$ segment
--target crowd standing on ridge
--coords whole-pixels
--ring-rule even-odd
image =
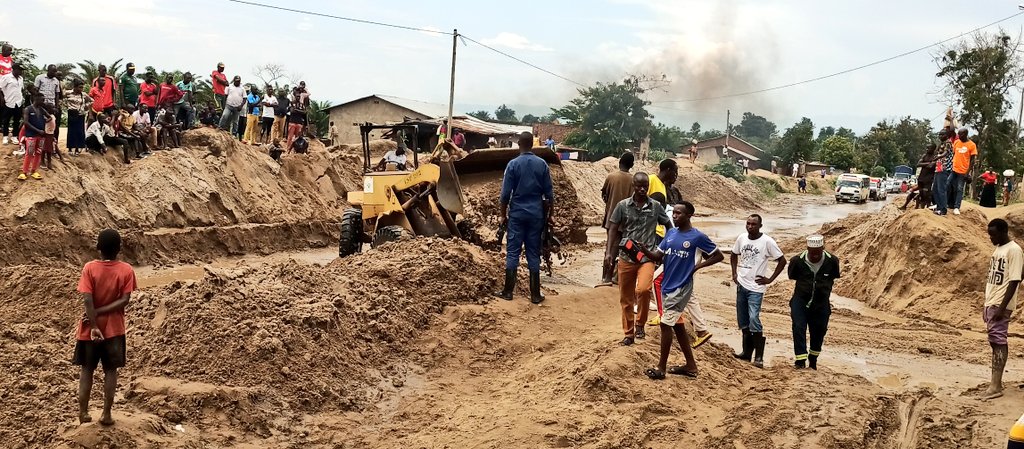
[[[182,132],[199,127],[217,127],[236,136],[245,144],[266,145],[269,154],[279,156],[280,141],[285,140],[284,152],[306,153],[308,146],[307,133],[310,95],[303,80],[289,92],[267,85],[261,91],[256,84],[244,85],[240,76],[235,76],[228,83],[223,62],[210,74],[216,103],[198,104],[195,79],[191,72],[184,73],[179,81],[170,73],[158,85],[156,73],[137,74],[135,63],[127,63],[125,72],[116,79],[103,64],[97,67],[97,76],[90,81],[76,78],[66,81],[55,65],[51,65],[33,80],[24,80],[24,68],[12,58],[14,48],[8,44],[0,48],[0,130],[3,145],[18,145],[14,154],[25,158],[17,179],[42,179],[39,168],[52,169],[53,155],[63,160],[64,154],[59,147],[60,129],[66,125],[67,154],[77,156],[88,153],[101,154],[112,148],[119,148],[122,161],[126,164],[149,155],[154,151],[180,147]]]

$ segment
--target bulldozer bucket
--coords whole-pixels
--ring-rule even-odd
[[[464,213],[464,199],[463,190],[458,176],[452,162],[445,161],[436,163],[440,169],[440,173],[436,188],[436,192],[439,205],[448,211],[460,215]]]
[[[479,149],[471,152],[463,158],[454,162],[455,171],[460,175],[465,174],[495,171],[503,171],[509,162],[520,154],[519,149]],[[555,152],[546,147],[537,147],[533,149],[533,153],[544,160],[549,164],[561,164],[559,157]]]

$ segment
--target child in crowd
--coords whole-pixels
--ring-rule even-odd
[[[77,340],[72,363],[81,367],[79,381],[79,421],[84,424],[92,420],[88,408],[95,368],[102,362],[104,374],[104,402],[100,425],[114,425],[111,410],[117,385],[117,369],[126,365],[125,313],[131,294],[137,287],[134,270],[129,264],[116,260],[121,248],[121,238],[118,232],[112,229],[105,229],[98,234],[97,246],[101,259],[90,262],[84,266],[77,289],[83,295],[84,315],[79,321],[76,334]]]
[[[281,155],[284,151],[280,144],[280,139],[273,139],[272,144],[268,145],[268,150],[271,157],[276,161],[280,161]]]
[[[662,283],[662,304],[663,312],[660,320],[661,338],[660,357],[658,367],[645,370],[645,374],[650,378],[656,380],[664,379],[666,373],[691,377],[697,377],[697,368],[688,335],[684,327],[681,317],[693,294],[693,277],[697,271],[725,260],[724,256],[718,249],[716,244],[706,235],[692,226],[691,219],[695,212],[694,206],[690,202],[683,201],[673,206],[672,219],[675,228],[669,229],[657,249],[640,248],[655,263],[664,263],[664,275]],[[673,342],[673,332],[687,361],[684,366],[667,367],[668,356]],[[698,251],[704,255],[703,260],[698,264]]]
[[[173,110],[167,109],[160,117],[158,121],[160,132],[161,148],[178,148],[180,145],[180,124],[177,123]]]
[[[48,115],[44,129],[45,133],[43,137],[42,148],[42,162],[47,170],[52,171],[52,155],[57,152],[59,160],[63,160],[56,148],[56,131],[57,127],[56,123],[55,110],[54,106],[49,104],[44,104],[44,108]]]

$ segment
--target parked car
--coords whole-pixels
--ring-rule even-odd
[[[870,191],[870,179],[867,175],[859,174],[843,174],[838,178],[836,187],[835,196],[837,202],[847,202],[864,203],[868,200]]]

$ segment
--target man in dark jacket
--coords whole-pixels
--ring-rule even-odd
[[[831,312],[830,297],[834,281],[840,277],[840,263],[838,258],[824,250],[824,238],[820,235],[813,235],[807,238],[807,250],[791,259],[788,271],[789,278],[796,281],[794,293],[790,303],[795,356],[795,368],[802,369],[809,363],[810,368],[817,369],[817,359],[820,354],[826,333]],[[810,352],[808,356],[807,337],[808,328],[810,333]]]

